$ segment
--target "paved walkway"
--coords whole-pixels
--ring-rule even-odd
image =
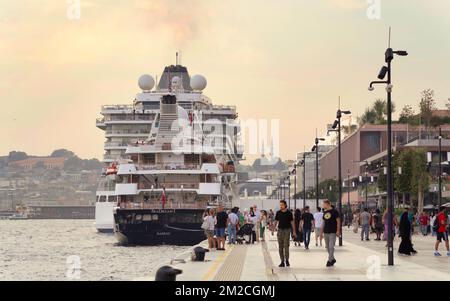
[[[250,280],[257,281],[273,280],[288,281],[333,281],[348,280],[365,281],[369,280],[380,281],[398,280],[402,281],[433,280],[450,280],[450,257],[445,256],[444,246],[440,246],[443,256],[439,258],[433,256],[433,246],[435,238],[415,234],[413,241],[419,253],[415,256],[407,257],[395,255],[395,266],[388,266],[385,242],[373,241],[361,241],[359,234],[355,234],[348,229],[344,229],[344,247],[336,246],[335,256],[337,261],[334,267],[329,268],[325,266],[327,259],[327,254],[324,247],[316,247],[313,238],[310,250],[306,250],[302,247],[295,247],[291,242],[290,253],[290,259],[291,267],[279,268],[279,257],[276,236],[271,236],[269,231],[266,235],[266,242],[252,245],[227,245],[227,251],[219,251],[213,250],[207,253],[205,262],[193,262],[187,259],[185,263],[172,263],[178,268],[183,269],[183,274],[179,275],[177,280],[228,281]],[[396,251],[398,240],[394,245]]]

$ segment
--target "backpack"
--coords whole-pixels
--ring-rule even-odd
[[[440,224],[439,226],[439,215],[440,214],[436,215],[433,225],[433,231],[437,232],[439,228]]]

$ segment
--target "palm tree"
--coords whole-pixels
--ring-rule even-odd
[[[387,112],[387,102],[381,99],[377,99],[373,104],[373,111],[374,111],[376,115],[375,122],[376,120],[376,124],[381,124],[385,123],[385,115]]]
[[[360,126],[364,125],[365,124],[374,124],[376,120],[377,115],[375,111],[374,110],[370,108],[366,108],[365,112],[364,113],[361,117],[358,117],[358,122]]]

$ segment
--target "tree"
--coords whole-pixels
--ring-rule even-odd
[[[8,157],[8,162],[19,161],[19,160],[23,160],[28,158],[28,156],[25,152],[17,151],[10,151]]]
[[[365,124],[374,124],[376,120],[376,112],[372,109],[367,107],[364,113],[361,117],[358,117],[358,124],[361,126]]]
[[[375,118],[376,124],[384,124],[386,121],[385,117],[384,117],[387,112],[387,105],[386,101],[379,99],[377,99],[373,104],[373,109],[376,115],[376,120]]]
[[[54,151],[53,151],[50,157],[62,157],[69,158],[75,156],[75,154],[73,152],[66,149],[58,149]]]
[[[413,109],[410,105],[405,105],[402,110],[399,117],[399,122],[402,123],[406,123],[411,124],[412,121],[415,114],[414,110]]]
[[[434,110],[436,110],[436,102],[434,98],[434,90],[430,89],[426,89],[421,92],[421,100],[419,104],[420,110],[420,115],[422,120],[426,127],[430,126],[433,113]]]

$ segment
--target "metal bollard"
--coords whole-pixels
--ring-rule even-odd
[[[176,276],[180,274],[182,274],[182,270],[173,268],[174,267],[168,266],[163,266],[157,270],[155,278],[155,281],[176,281]]]

